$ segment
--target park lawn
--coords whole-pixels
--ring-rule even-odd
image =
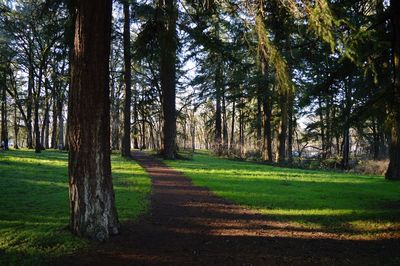
[[[87,246],[89,242],[71,235],[67,229],[69,218],[67,163],[68,153],[56,151],[43,151],[40,155],[28,150],[0,152],[0,265],[37,265],[53,257],[70,253]],[[116,203],[120,220],[135,219],[146,211],[149,203],[148,196],[150,189],[150,178],[140,166],[134,161],[125,159],[117,155],[112,155],[112,170],[114,187],[116,195]]]
[[[335,233],[342,238],[363,239],[400,238],[400,182],[388,181],[380,176],[368,176],[356,174],[283,168],[257,163],[222,159],[201,151],[195,153],[192,160],[165,161],[168,165],[182,172],[193,180],[193,184],[207,187],[216,194],[238,204],[255,208],[273,220],[286,222],[289,227]]]

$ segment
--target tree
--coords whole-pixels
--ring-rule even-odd
[[[162,107],[164,120],[163,123],[163,145],[162,154],[167,159],[175,159],[176,155],[176,85],[176,51],[177,47],[176,24],[177,15],[176,4],[174,0],[166,0],[159,3],[162,14],[160,24],[161,28],[160,35],[160,46],[161,50],[160,63],[160,76],[162,95]]]
[[[121,152],[122,156],[128,157],[130,156],[131,140],[130,136],[131,132],[131,85],[131,63],[130,40],[130,5],[128,0],[123,1],[124,23],[123,39],[124,53],[124,71],[125,91],[124,108],[123,135],[122,139]]]
[[[117,234],[119,229],[117,213],[115,203],[111,173],[110,150],[109,62],[111,30],[112,0],[101,1],[76,1],[75,39],[71,73],[71,86],[68,122],[69,158],[70,226],[73,233],[100,241],[108,239],[110,235]]]
[[[391,22],[393,38],[392,41],[392,47],[393,83],[392,89],[388,96],[390,109],[391,113],[392,126],[391,131],[390,154],[390,161],[388,169],[385,176],[388,179],[396,180],[400,180],[400,106],[400,37],[400,15],[398,11],[400,8],[400,2],[395,0],[390,0],[391,14]]]

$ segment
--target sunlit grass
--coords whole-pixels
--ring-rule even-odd
[[[371,176],[323,171],[316,171],[282,168],[255,163],[228,160],[214,157],[204,152],[199,152],[194,155],[194,160],[172,161],[165,162],[190,177],[196,185],[205,186],[209,188],[218,195],[234,202],[254,208],[273,219],[310,229],[320,229],[337,232],[346,232],[352,236],[360,238],[399,237],[400,233],[400,182],[390,182],[379,176]]]
[[[85,240],[72,236],[67,229],[69,218],[67,163],[68,154],[56,151],[45,151],[40,154],[36,154],[32,151],[23,150],[19,151],[0,152],[0,265],[32,265],[40,264],[47,258],[73,252],[78,249],[84,247],[88,244]],[[116,196],[116,202],[120,220],[135,219],[141,214],[145,212],[148,206],[148,194],[150,190],[150,179],[143,169],[135,162],[126,160],[117,155],[112,155],[112,162],[113,179]]]

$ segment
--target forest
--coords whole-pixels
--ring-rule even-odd
[[[224,258],[232,256],[232,250],[220,248],[229,231],[211,210],[230,213],[226,220],[245,230],[246,222],[263,223],[265,218],[255,218],[254,210],[271,219],[274,226],[300,234],[292,238],[278,234],[282,239],[277,257],[268,257],[272,265],[285,263],[315,264],[332,264],[335,244],[327,244],[323,239],[348,241],[342,263],[398,264],[400,217],[399,184],[400,170],[400,1],[391,0],[107,0],[0,0],[0,69],[1,123],[0,180],[0,204],[6,206],[0,218],[0,263],[43,264],[42,257],[55,256],[56,262],[68,264],[69,260],[95,265],[124,264],[123,255],[136,240],[133,231],[144,231],[139,237],[167,261],[140,257],[149,250],[135,250],[133,262],[153,265],[189,263],[224,265]],[[182,236],[161,231],[153,247],[148,233],[173,226],[165,220],[192,217],[192,212],[208,222],[207,229],[218,231],[217,220],[225,231],[217,236],[200,233],[206,243],[212,243],[198,262],[173,244],[169,261],[162,240],[168,236],[177,241]],[[22,224],[50,221],[39,219],[61,216],[54,228],[69,225],[51,248],[27,244],[22,250],[20,244],[8,240]],[[238,252],[231,263],[265,265],[256,251],[263,253],[264,238],[260,236],[255,249],[242,238],[235,238]],[[305,260],[312,247],[305,244],[288,252],[298,239],[308,239],[307,230],[317,230],[321,236],[313,245],[330,253]],[[85,239],[101,241],[113,256],[95,253],[68,253],[89,245]],[[40,207],[43,201],[39,188],[31,190],[27,183],[56,187],[52,205]],[[27,201],[14,220],[11,211],[21,196],[18,191],[29,191],[34,203]],[[373,250],[386,244],[391,248],[377,251],[385,259],[363,255],[352,257],[350,250]],[[147,213],[161,223],[159,227],[138,222]],[[41,218],[24,217],[26,206],[36,206]],[[192,201],[201,204],[202,213],[181,206],[191,206]],[[195,226],[177,222],[183,229],[195,235]],[[41,237],[47,229],[43,226],[31,242],[44,241]],[[196,243],[185,239],[189,252],[198,248]],[[243,237],[251,231],[263,231],[256,226],[237,234]],[[230,206],[227,202],[250,207],[251,211]],[[221,261],[209,255],[215,248]],[[166,196],[171,188],[183,191]],[[247,217],[240,223],[233,214]],[[27,261],[20,258],[26,253],[32,254]],[[360,240],[370,239],[368,248]],[[120,249],[111,248],[112,244],[122,244]],[[297,260],[296,250],[305,256]],[[63,214],[49,211],[63,209]],[[27,236],[21,233],[22,243]]]

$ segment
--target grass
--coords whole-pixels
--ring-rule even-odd
[[[0,155],[0,265],[37,265],[52,257],[73,252],[88,245],[88,241],[72,236],[67,229],[69,215],[67,165],[68,154],[55,151],[45,151],[40,154],[36,154],[32,151],[25,150],[1,152]],[[120,220],[135,219],[141,214],[145,212],[148,206],[148,194],[150,190],[150,179],[143,169],[133,161],[128,161],[117,155],[112,155],[112,168],[114,187],[116,195],[116,203]]]
[[[384,180],[382,176],[369,176],[354,174],[282,168],[249,162],[234,161],[215,157],[205,152],[197,152],[192,160],[166,161],[168,165],[182,172],[191,178],[196,185],[205,186],[218,195],[239,204],[249,206],[274,219],[287,222],[289,227],[328,231],[337,233],[345,238],[360,239],[396,238],[400,237],[400,182],[392,182]]]

